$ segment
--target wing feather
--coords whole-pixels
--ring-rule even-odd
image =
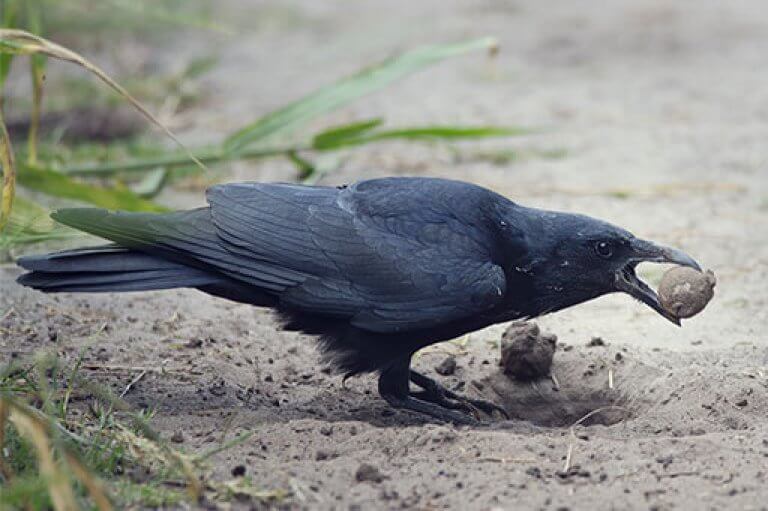
[[[369,180],[361,191],[355,186],[344,189],[254,183],[216,186],[208,191],[213,221],[220,235],[238,254],[273,263],[309,275],[304,281],[279,293],[281,302],[286,306],[312,313],[349,317],[353,326],[377,332],[391,332],[425,328],[469,317],[487,310],[499,303],[506,289],[506,281],[502,269],[490,261],[488,241],[475,233],[477,225],[455,215],[450,207],[456,199],[435,201],[428,189],[405,190],[407,207],[397,200],[389,186],[375,187]]]

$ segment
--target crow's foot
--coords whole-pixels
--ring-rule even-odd
[[[410,395],[403,397],[392,394],[388,394],[382,393],[381,395],[392,407],[414,411],[447,422],[453,423],[457,425],[465,425],[476,426],[480,424],[477,420],[470,416],[444,407],[437,404],[419,399]]]
[[[442,407],[454,410],[459,410],[476,415],[478,410],[492,416],[494,411],[498,412],[504,417],[508,419],[510,418],[506,411],[498,405],[489,401],[479,399],[475,399],[460,395],[446,388],[433,379],[412,370],[410,372],[410,381],[424,390],[422,391],[412,392],[411,395],[423,401],[433,403]]]

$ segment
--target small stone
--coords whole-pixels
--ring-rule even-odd
[[[356,481],[361,482],[369,482],[380,483],[386,478],[377,468],[369,464],[365,463],[360,465],[355,474]]]
[[[526,470],[526,474],[532,477],[539,479],[542,477],[542,473],[540,468],[533,466],[535,467],[531,467]]]
[[[188,341],[185,345],[186,348],[198,348],[202,347],[203,343],[203,339],[193,339]]]
[[[748,405],[748,403],[747,399],[741,399],[735,403],[735,406],[740,407],[744,407]]]
[[[328,425],[327,425],[320,427],[320,433],[325,436],[331,436],[333,433],[333,427]]]
[[[587,346],[590,347],[601,347],[606,345],[605,341],[600,337],[596,336],[595,336],[588,342]]]
[[[172,436],[170,438],[171,442],[178,443],[183,443],[185,439],[183,432],[179,430],[179,431],[174,432]]]
[[[455,357],[451,356],[448,356],[438,365],[434,368],[437,373],[443,376],[449,376],[454,374],[457,367],[457,363]]]

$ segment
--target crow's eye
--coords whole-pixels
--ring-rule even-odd
[[[610,258],[613,254],[613,248],[609,242],[604,241],[600,241],[595,244],[595,250],[597,254],[601,257],[606,258]]]

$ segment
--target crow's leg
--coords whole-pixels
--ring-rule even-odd
[[[412,396],[409,388],[410,356],[397,361],[381,373],[378,384],[379,393],[390,405],[396,408],[405,409],[425,414],[443,421],[450,422],[461,425],[478,425],[477,421],[465,414],[450,410],[436,404],[418,399]]]
[[[419,399],[433,403],[447,408],[456,409],[461,409],[470,412],[477,409],[491,416],[495,410],[509,420],[509,415],[503,408],[496,404],[485,400],[469,398],[456,393],[446,388],[433,379],[414,371],[410,370],[410,381],[425,390],[417,394]]]

